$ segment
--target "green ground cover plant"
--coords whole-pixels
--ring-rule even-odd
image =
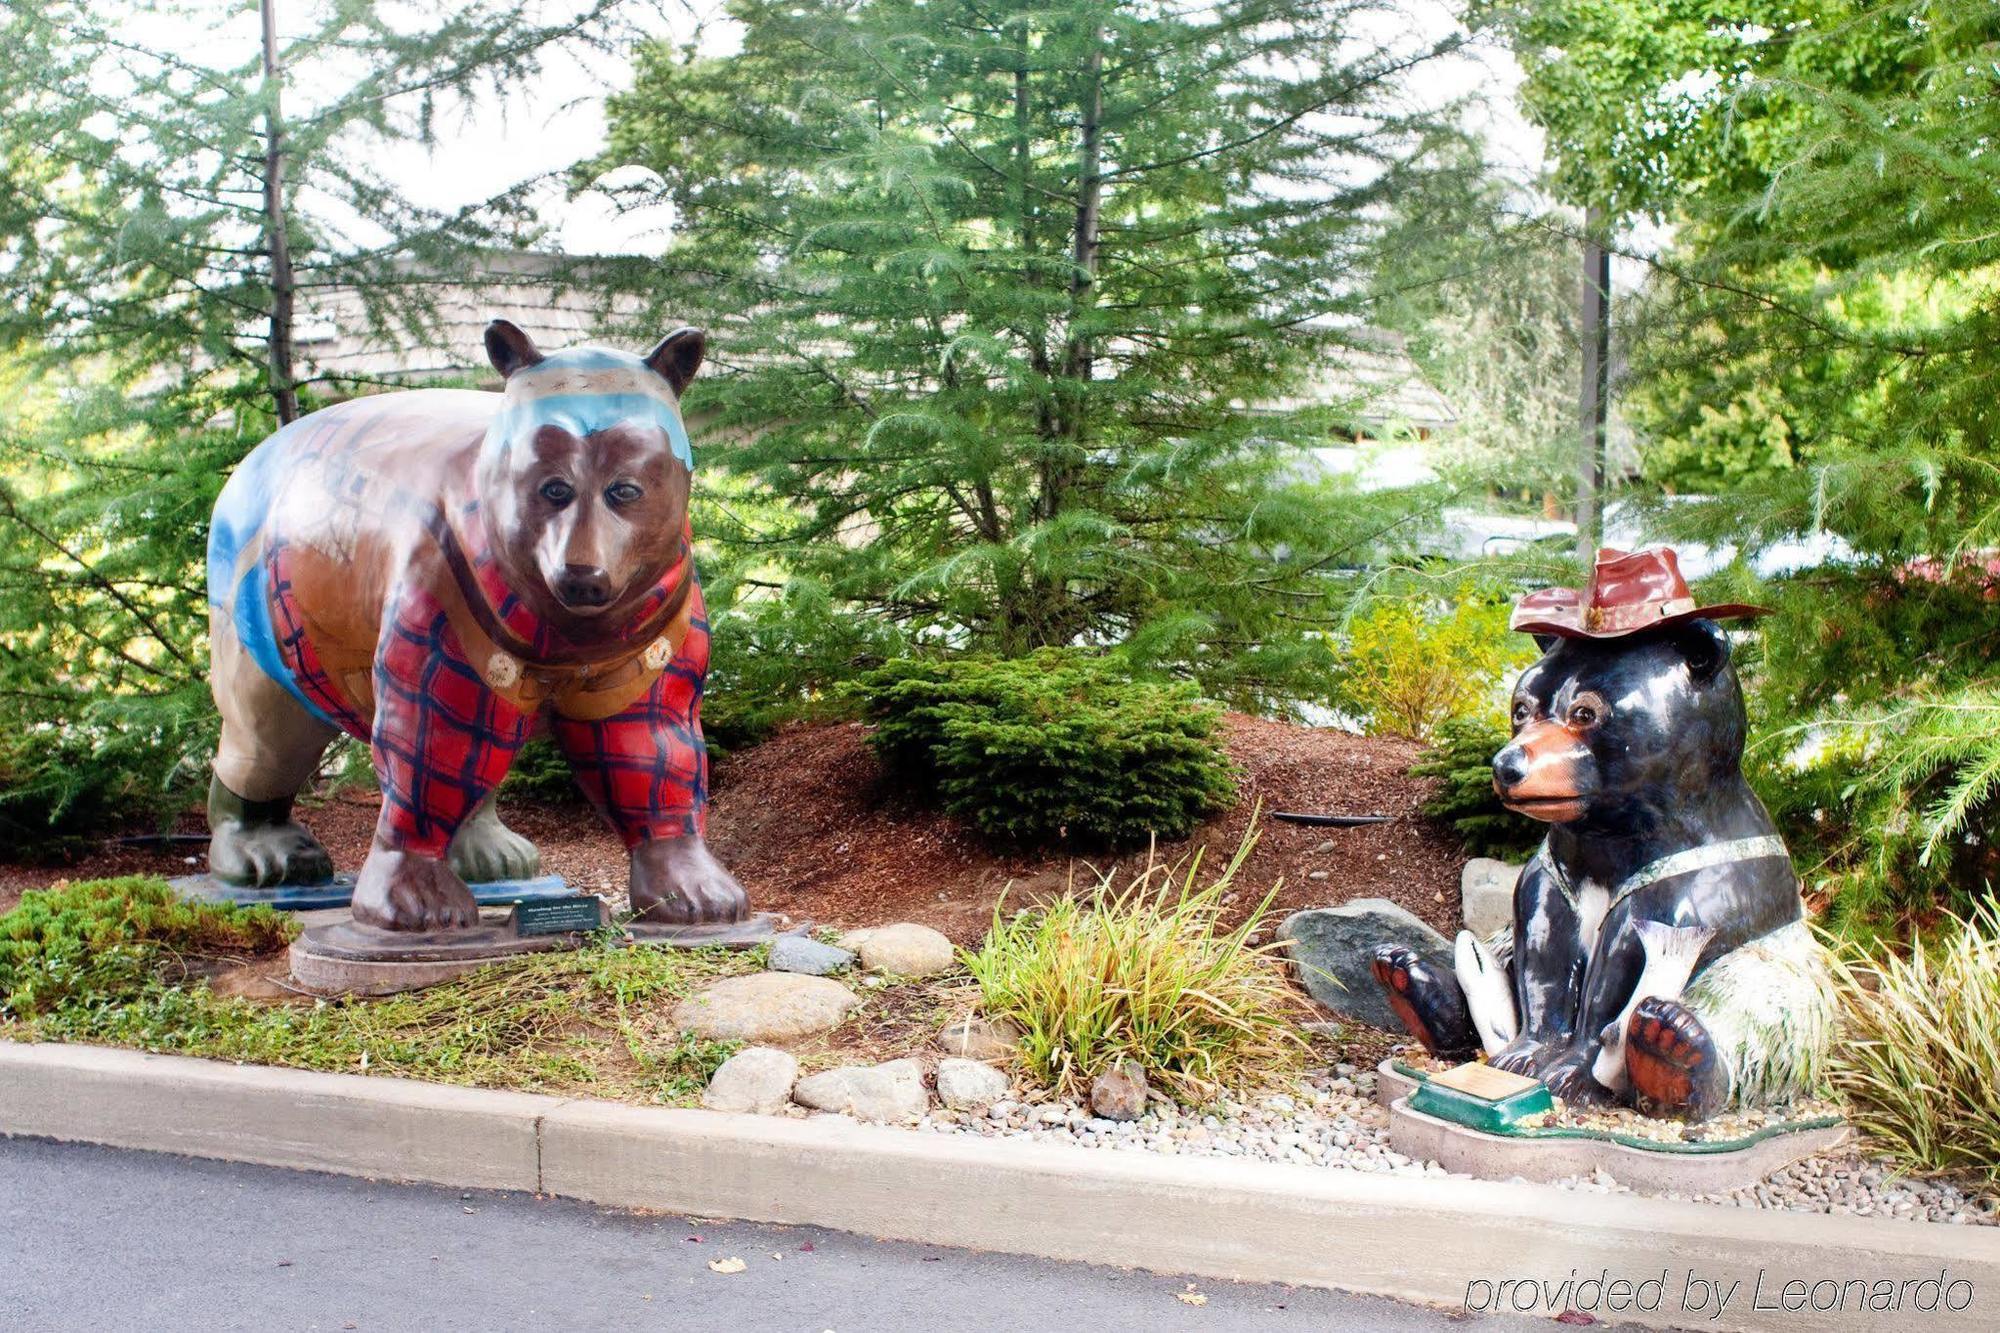
[[[1437,727],[1430,746],[1411,769],[1413,775],[1439,779],[1436,792],[1421,808],[1424,814],[1449,824],[1468,854],[1518,861],[1533,853],[1545,834],[1545,827],[1526,817],[1507,811],[1493,790],[1492,759],[1511,737],[1507,727],[1494,720],[1475,716],[1450,719]]]
[[[1289,1074],[1300,1065],[1306,1049],[1298,1031],[1301,1003],[1271,951],[1276,945],[1252,943],[1265,929],[1277,885],[1233,928],[1224,922],[1225,902],[1256,839],[1247,836],[1222,872],[1204,880],[1201,854],[1175,866],[1152,862],[1122,886],[1107,872],[1087,895],[1061,897],[1046,905],[1006,915],[1004,898],[987,939],[965,961],[981,992],[983,1012],[1021,1027],[1020,1056],[1036,1080],[1069,1094],[1085,1094],[1093,1077],[1128,1057],[1142,1065],[1149,1081],[1189,1105]]]
[[[208,1058],[338,1072],[380,1073],[446,1083],[671,1103],[695,1097],[734,1045],[694,1039],[676,1030],[667,1017],[677,999],[702,982],[759,965],[757,953],[617,948],[608,935],[579,949],[515,960],[421,992],[383,999],[266,1003],[215,994],[207,979],[224,966],[274,954],[291,939],[293,923],[269,910],[184,903],[159,879],[87,881],[24,895],[21,906],[0,919],[0,1036],[21,1040],[86,1042]]]
[[[1116,659],[1046,648],[1023,658],[896,659],[860,678],[853,687],[875,729],[870,739],[891,777],[999,842],[1125,848],[1184,835],[1235,797],[1234,771],[1217,737],[1219,711],[1188,684],[1133,678]]]
[[[1921,1174],[1955,1173],[1973,1176],[1990,1188],[2000,1186],[2000,1043],[1991,1020],[2000,1005],[2000,907],[1990,897],[1968,917],[1954,919],[1931,949],[1915,939],[1908,951],[1848,946],[1836,956],[1836,973],[1844,995],[1844,1031],[1831,1059],[1831,1084],[1845,1098],[1851,1121],[1902,1166]]]

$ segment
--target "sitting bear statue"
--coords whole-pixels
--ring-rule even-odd
[[[544,355],[516,325],[495,320],[484,339],[503,391],[413,390],[347,400],[288,424],[250,453],[217,498],[208,551],[213,694],[223,720],[209,801],[211,870],[226,882],[254,886],[325,883],[333,873],[327,853],[292,817],[293,798],[341,730],[368,742],[383,796],[378,824],[352,897],[354,920],[377,929],[421,931],[477,925],[477,907],[465,881],[528,877],[540,867],[534,846],[499,822],[491,797],[525,740],[549,731],[583,790],[629,848],[631,904],[642,917],[673,924],[736,921],[748,914],[745,892],[703,843],[707,764],[698,714],[710,641],[690,546],[691,449],[678,400],[704,358],[704,333],[682,327],[642,357],[584,346]]]
[[[1378,948],[1373,971],[1406,1027],[1436,1056],[1469,1059],[1482,1045],[1494,1066],[1541,1078],[1554,1094],[1574,1102],[1627,1101],[1648,1113],[1701,1119],[1729,1107],[1781,1104],[1815,1089],[1834,1024],[1834,1003],[1825,954],[1811,934],[1788,852],[1740,770],[1746,727],[1744,702],[1719,619],[1764,613],[1748,605],[1696,606],[1670,549],[1630,552],[1601,550],[1588,588],[1531,592],[1514,609],[1513,628],[1535,634],[1545,654],[1522,674],[1512,696],[1512,740],[1492,761],[1496,793],[1509,809],[1549,823],[1548,835],[1515,884],[1512,929],[1486,942],[1461,933],[1455,966],[1400,946]]]

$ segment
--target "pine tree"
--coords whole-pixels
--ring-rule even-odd
[[[1213,690],[1264,702],[1313,689],[1342,582],[1332,579],[1405,531],[1410,501],[1301,484],[1296,445],[1326,442],[1348,403],[1300,409],[1298,397],[1365,315],[1385,204],[1456,182],[1455,135],[1413,107],[1409,79],[1456,42],[1380,41],[1382,7],[1334,0],[1231,0],[1194,8],[1113,0],[1027,5],[951,0],[735,0],[742,49],[722,57],[661,45],[644,52],[633,92],[612,100],[612,148],[587,171],[643,164],[678,211],[674,242],[644,276],[662,308],[709,322],[721,372],[703,385],[699,405],[734,442],[710,455],[792,502],[796,522],[739,536],[836,600],[934,645],[1021,654],[1049,644],[1125,645],[1138,657],[1198,673]]]
[[[414,207],[371,164],[381,145],[430,140],[436,116],[473,98],[500,99],[557,44],[602,39],[614,0],[587,0],[554,23],[524,0],[470,0],[424,7],[341,0],[284,9],[291,27],[281,41],[240,4],[163,1],[116,7],[45,0],[7,6],[0,21],[0,340],[10,395],[0,414],[0,836],[46,840],[51,818],[82,828],[174,798],[196,780],[207,752],[206,609],[202,570],[208,512],[230,468],[269,431],[319,395],[357,388],[300,361],[290,329],[300,293],[330,287],[359,292],[371,327],[423,338],[431,283],[460,276],[476,248],[519,237],[528,219],[515,197],[456,213]]]
[[[1641,410],[1666,475],[1729,488],[1712,502],[1664,508],[1660,533],[1737,546],[1748,559],[1787,542],[1834,540],[1819,562],[1762,587],[1744,566],[1729,575],[1735,591],[1780,607],[1761,630],[1755,671],[1763,789],[1799,848],[1809,887],[1830,896],[1837,915],[1865,927],[1991,890],[2000,822],[2000,560],[2000,407],[1992,390],[2000,326],[2000,170],[1990,149],[2000,131],[2000,5],[1946,0],[1745,0],[1717,22],[1714,7],[1650,0],[1607,35],[1600,6],[1532,0],[1515,16],[1536,55],[1529,95],[1570,160],[1598,151],[1594,173],[1628,203],[1676,222],[1676,243],[1659,261],[1635,366]],[[1575,91],[1604,76],[1619,81],[1626,104],[1606,111]],[[1643,106],[1655,108],[1652,134],[1628,132]]]

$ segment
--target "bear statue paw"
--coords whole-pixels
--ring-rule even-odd
[[[1723,1109],[1729,1099],[1728,1075],[1709,1032],[1692,1011],[1676,1000],[1649,997],[1640,1001],[1628,1022],[1626,1060],[1636,1105],[1648,1114],[1705,1118]]]
[[[709,851],[699,835],[645,841],[632,851],[629,892],[633,911],[641,920],[673,925],[691,925],[742,921],[749,916],[749,897],[738,881]]]
[[[1453,973],[1412,949],[1397,944],[1378,947],[1371,969],[1392,1010],[1432,1056],[1448,1059],[1468,1059],[1478,1050],[1478,1040],[1464,995]]]
[[[294,822],[255,824],[231,821],[214,825],[208,853],[211,872],[227,884],[264,889],[281,885],[321,885],[333,879],[333,863],[325,848],[302,826]]]
[[[352,914],[357,923],[386,930],[409,931],[450,930],[478,925],[478,906],[462,879],[442,860],[414,853],[387,849],[378,845],[370,851],[358,878],[352,901]]]
[[[448,862],[452,870],[467,884],[479,884],[497,881],[531,879],[541,873],[541,858],[535,843],[503,824],[495,814],[471,820],[458,831],[449,848]]]
[[[1535,1077],[1546,1050],[1542,1042],[1524,1035],[1517,1038],[1488,1059],[1490,1064],[1505,1071],[1531,1077]]]
[[[1571,1052],[1541,1070],[1540,1077],[1551,1094],[1573,1105],[1604,1105],[1611,1101],[1610,1091],[1593,1076],[1592,1067],[1595,1057],[1594,1052]]]

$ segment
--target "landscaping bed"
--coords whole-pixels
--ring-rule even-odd
[[[933,926],[964,945],[989,926],[996,901],[1011,884],[1014,902],[1065,890],[1084,861],[1101,868],[1144,861],[1145,851],[1112,856],[998,851],[950,817],[915,804],[889,783],[859,724],[795,726],[716,765],[709,831],[712,845],[748,888],[757,908],[839,927],[911,921]],[[1243,883],[1263,889],[1282,879],[1276,910],[1326,905],[1364,896],[1389,898],[1447,934],[1456,928],[1461,851],[1450,833],[1419,812],[1435,784],[1407,773],[1420,749],[1412,742],[1293,725],[1233,714],[1224,718],[1224,747],[1240,772],[1237,803],[1184,839],[1159,845],[1158,856],[1170,862],[1201,846],[1219,855],[1237,846],[1260,806],[1259,841],[1244,866]],[[503,816],[541,849],[546,870],[621,902],[626,878],[624,849],[585,807],[502,799]],[[55,880],[186,874],[204,864],[201,842],[170,847],[116,846],[60,867],[0,860],[0,911],[23,891]],[[343,870],[359,869],[380,804],[373,791],[349,791],[302,805],[303,817]],[[1392,822],[1346,829],[1314,828],[1272,820],[1274,811],[1386,813]],[[175,827],[190,836],[206,829],[200,812],[190,811]]]

